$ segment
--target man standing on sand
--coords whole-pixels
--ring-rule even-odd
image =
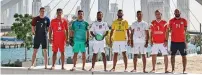
[[[134,55],[133,64],[134,62],[134,69],[130,72],[136,72],[136,68],[138,55],[140,53],[142,55],[143,67],[143,72],[146,73],[148,72],[145,71],[146,67],[146,51],[147,53],[146,48],[148,47],[149,33],[149,28],[148,24],[144,21],[142,19],[143,16],[142,11],[137,11],[137,21],[134,22],[130,28],[131,30],[131,37],[132,41],[131,44],[132,48],[132,52]]]
[[[54,70],[55,68],[55,63],[57,58],[57,54],[58,50],[60,51],[61,55],[61,59],[62,65],[61,69],[64,70],[65,70],[64,66],[65,58],[64,51],[65,53],[65,44],[67,40],[68,42],[68,23],[66,19],[62,18],[63,10],[59,8],[58,7],[56,14],[57,12],[57,17],[54,19],[52,19],[50,28],[49,29],[49,40],[51,44],[52,42],[52,49],[53,53],[52,60],[52,65],[51,70]],[[52,37],[52,32],[53,34],[53,40]]]
[[[151,37],[150,35],[151,40],[151,44],[152,48],[151,47],[152,54],[151,52],[152,56],[152,64],[153,68],[151,72],[154,73],[155,73],[156,58],[159,51],[159,49],[164,57],[165,71],[165,73],[171,73],[167,70],[168,66],[168,55],[167,46],[169,33],[168,32],[168,28],[166,23],[167,23],[166,21],[161,19],[162,13],[158,10],[155,11],[156,20],[154,20],[150,23],[153,25],[150,26],[151,32]]]
[[[47,60],[48,56],[47,55],[47,34],[48,28],[50,24],[50,21],[48,17],[44,16],[45,8],[43,7],[41,7],[39,13],[40,11],[40,15],[36,17],[33,18],[32,23],[32,32],[34,36],[35,34],[34,39],[34,47],[33,47],[34,49],[32,57],[32,62],[31,67],[28,68],[29,70],[33,68],[36,60],[36,56],[38,49],[40,45],[41,44],[42,44],[42,48],[44,51],[44,55],[43,53],[44,57],[45,65],[45,69],[47,69],[47,62],[48,64]]]
[[[127,21],[123,19],[123,12],[122,10],[118,10],[117,14],[118,18],[117,20],[113,21],[112,25],[112,29],[110,35],[110,42],[112,45],[112,40],[113,40],[113,44],[112,48],[114,53],[113,62],[113,68],[109,71],[114,72],[115,70],[115,69],[117,62],[118,53],[121,52],[122,52],[124,62],[125,68],[124,72],[127,72],[127,67],[128,61],[126,51],[127,41],[128,39],[128,45],[130,40],[129,35],[130,37],[128,27],[128,23]],[[113,35],[113,39],[112,38]]]
[[[187,23],[186,19],[180,17],[180,13],[181,14],[179,10],[177,9],[176,8],[174,13],[175,15],[176,16],[169,21],[169,26],[171,34],[171,59],[172,71],[174,74],[175,66],[175,56],[177,51],[179,50],[180,53],[182,57],[183,69],[183,73],[186,73],[186,67],[187,61],[186,54],[187,56],[186,47],[186,37]]]
[[[89,35],[88,28],[89,24],[85,21],[84,22],[83,16],[84,18],[84,12],[81,10],[79,10],[78,13],[78,19],[72,23],[71,34],[71,35],[74,35],[70,37],[73,37],[73,43],[74,41],[73,48],[73,53],[74,51],[73,60],[73,68],[69,71],[75,71],[76,69],[77,57],[79,52],[83,53],[82,54],[82,61],[83,63],[82,70],[86,71],[85,67],[86,59],[86,50],[85,48],[88,41]]]
[[[106,69],[106,62],[107,64],[106,59],[104,47],[105,41],[105,36],[107,36],[109,28],[108,27],[107,23],[102,21],[103,15],[104,14],[100,11],[98,12],[97,13],[97,21],[96,21],[92,23],[92,27],[90,28],[90,32],[91,34],[94,38],[93,52],[92,65],[91,69],[88,71],[93,71],[94,67],[97,57],[97,55],[98,51],[102,52],[102,57],[104,65],[104,71],[108,71]],[[96,38],[97,35],[101,35],[102,37],[102,39],[101,40]]]

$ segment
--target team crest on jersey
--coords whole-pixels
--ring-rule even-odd
[[[47,23],[46,19],[45,22],[46,23]]]
[[[181,22],[181,24],[184,24],[184,22]]]

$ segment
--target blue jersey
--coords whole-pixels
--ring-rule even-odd
[[[74,41],[81,42],[85,42],[86,40],[86,33],[88,29],[88,25],[90,25],[85,21],[81,21],[77,20],[72,23],[72,28],[70,29],[72,29],[74,33],[73,38]]]

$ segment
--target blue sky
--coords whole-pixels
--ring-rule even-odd
[[[134,4],[133,0],[124,0],[123,5],[124,17],[127,21],[128,19],[129,24],[133,24],[131,23],[135,21],[135,19]],[[190,9],[199,21],[202,23],[202,5],[201,5],[194,0],[190,0]],[[91,20],[95,20],[96,18],[96,13],[98,9],[97,10],[98,6],[98,0],[95,0],[95,1],[94,5],[93,2],[93,0],[91,0],[91,4],[90,6],[93,4],[93,6],[93,8],[92,8],[90,16]],[[77,0],[71,0],[67,6],[66,6],[64,10],[64,14],[68,14],[73,7]],[[66,2],[70,0],[63,0],[55,9],[54,8],[52,13],[51,11],[51,14],[52,18],[55,14],[56,9],[59,8],[63,8]],[[199,30],[199,24],[195,19],[191,13],[190,14],[190,19],[191,21],[194,25],[197,30]],[[140,4],[140,0],[134,0],[135,2],[135,7],[136,11],[141,9]],[[52,8],[61,0],[55,0],[50,4],[51,8]],[[44,6],[48,4],[51,0],[42,0],[42,6]],[[119,9],[122,9],[122,0],[117,0],[118,5]],[[172,1],[171,4],[171,11],[172,11],[176,8],[175,7]],[[115,3],[116,0],[110,0],[110,3]],[[70,13],[74,14],[75,13],[76,7],[75,7],[73,11]],[[76,6],[79,6],[80,4],[80,0],[79,1]],[[193,26],[190,26],[192,31],[193,30],[194,30]],[[171,13],[171,17],[173,17],[173,13],[171,12],[169,13]],[[30,5],[31,3],[32,0],[30,1]],[[31,10],[30,8],[30,13],[31,11]],[[177,0],[173,0],[175,1]],[[31,7],[31,5],[29,6]]]

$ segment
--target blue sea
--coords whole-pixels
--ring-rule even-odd
[[[6,49],[2,49],[0,50],[1,52],[1,63],[4,64],[9,62],[10,61],[11,63],[14,62],[19,59],[21,61],[23,61],[25,57],[25,48],[8,48]],[[65,56],[66,58],[71,57],[72,57],[73,53],[72,51],[72,47],[70,46],[66,46],[65,51]],[[39,64],[43,64],[43,58],[42,51],[43,50],[39,49],[37,55],[37,61],[38,59],[37,63]],[[196,53],[199,48],[196,48],[195,45],[189,44],[188,43],[188,48],[190,52],[188,53]],[[28,59],[26,60],[30,61],[32,56],[33,50],[34,49],[31,49],[27,51],[27,57]],[[85,52],[88,54],[86,55],[92,56],[93,53],[91,52],[93,52],[92,47],[92,42],[90,46],[89,52]],[[52,50],[50,46],[48,50],[50,59],[49,61],[51,62],[52,52]],[[127,47],[127,51],[128,49],[127,53],[129,54],[131,50],[131,48],[129,47]],[[151,53],[151,47],[148,47],[147,50],[148,53]],[[60,53],[58,51],[58,58],[60,57]],[[109,54],[109,52],[105,52],[108,54]],[[108,51],[110,50],[105,50]]]

